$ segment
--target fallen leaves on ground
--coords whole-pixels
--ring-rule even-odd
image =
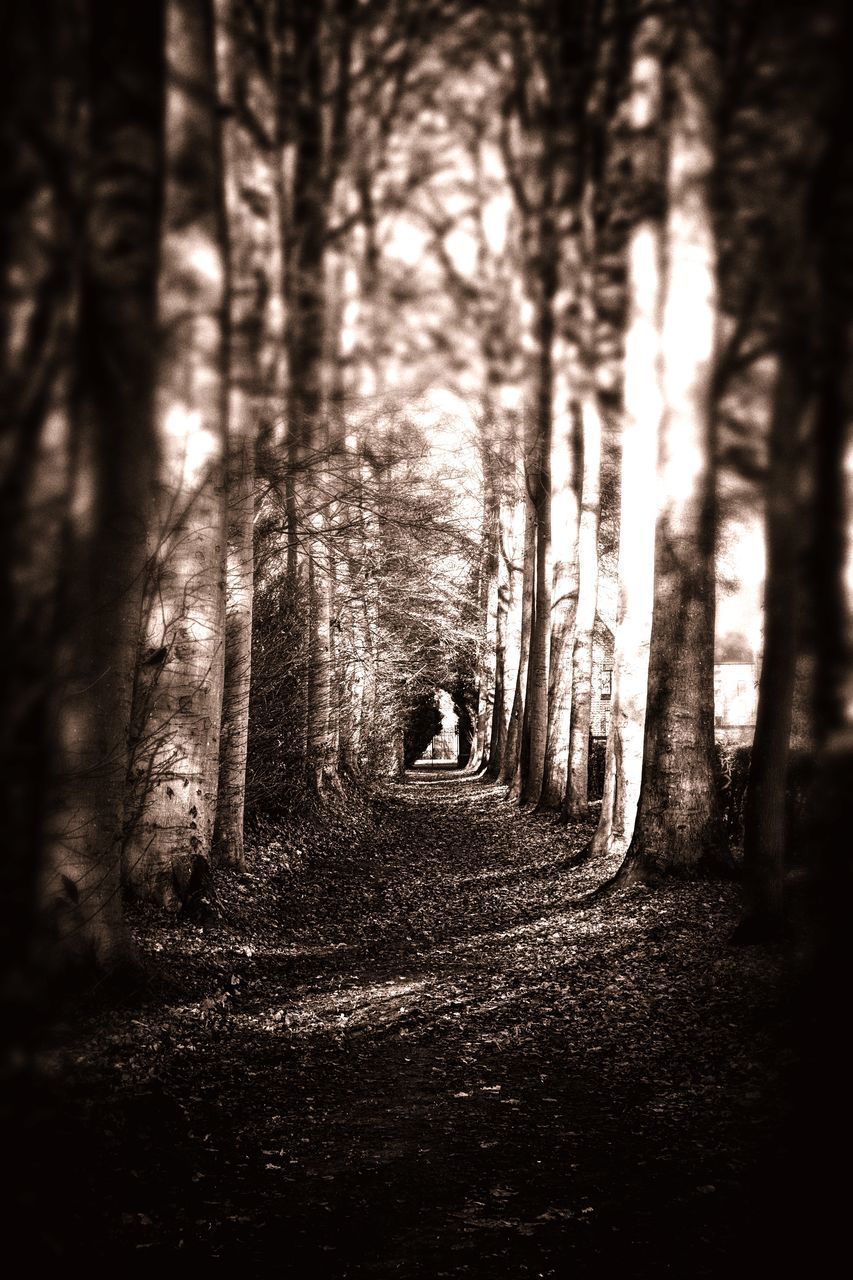
[[[42,1222],[41,1247],[52,1257],[185,1256],[239,1262],[242,1274],[266,1274],[267,1259],[291,1276],[477,1276],[491,1280],[568,1274],[602,1276],[618,1265],[624,1277],[729,1275],[747,1223],[757,1230],[761,1179],[785,1118],[787,971],[781,950],[729,946],[739,909],[738,887],[709,881],[588,898],[616,867],[605,859],[570,866],[592,835],[593,821],[563,827],[551,816],[519,812],[501,790],[469,776],[424,771],[385,791],[372,812],[343,804],[323,823],[271,831],[251,850],[244,875],[217,875],[217,912],[203,927],[137,910],[133,925],[150,974],[148,986],[119,1008],[93,1007],[55,1029],[53,1043],[37,1053],[32,1088],[22,1195],[34,1213],[52,1187],[59,1207]]]

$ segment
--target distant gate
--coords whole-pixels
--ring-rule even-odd
[[[458,757],[458,727],[452,730],[445,730],[433,736],[427,750],[422,758],[439,761],[456,761]]]

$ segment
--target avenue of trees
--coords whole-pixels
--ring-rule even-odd
[[[216,868],[241,868],[246,816],[276,815],[403,772],[436,732],[435,690],[447,689],[459,715],[462,764],[506,785],[508,800],[586,819],[596,635],[612,629],[613,683],[603,799],[590,855],[617,854],[616,885],[734,871],[717,787],[713,690],[717,546],[729,510],[763,511],[766,543],[763,656],[743,832],[746,938],[781,928],[790,847],[786,792],[792,741],[811,752],[810,810],[799,831],[829,919],[850,876],[834,836],[849,818],[853,717],[851,681],[850,467],[853,408],[853,156],[849,136],[853,23],[845,1],[535,0],[484,5],[451,0],[154,0],[12,2],[3,13],[2,388],[0,599],[7,638],[2,670],[4,960],[13,969],[33,955],[113,969],[133,960],[122,908],[128,894],[171,912],[193,906]],[[605,580],[615,585],[615,618],[603,606]]]

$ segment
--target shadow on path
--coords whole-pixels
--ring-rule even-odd
[[[717,1277],[745,1274],[764,1211],[755,1188],[779,1123],[778,956],[730,951],[724,943],[739,909],[734,886],[703,883],[576,908],[572,901],[613,869],[598,865],[561,872],[558,864],[589,838],[589,826],[559,827],[551,818],[519,813],[496,787],[459,772],[411,776],[389,791],[377,829],[289,877],[254,882],[258,895],[278,885],[281,923],[243,939],[227,929],[152,931],[142,939],[164,971],[160,996],[83,1028],[45,1062],[56,1083],[42,1093],[43,1120],[61,1094],[62,1119],[50,1136],[48,1183],[66,1199],[40,1239],[47,1255],[160,1266],[167,1257],[221,1262],[245,1275],[299,1277],[477,1277],[504,1280],[527,1276]],[[192,947],[203,948],[209,987],[187,999],[186,966],[202,964]]]

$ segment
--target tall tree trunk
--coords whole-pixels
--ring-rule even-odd
[[[592,709],[592,673],[593,643],[598,587],[598,526],[599,522],[602,427],[594,378],[590,376],[580,411],[583,423],[583,474],[578,544],[578,564],[579,586],[572,664],[571,721],[568,784],[564,810],[569,818],[586,818],[588,810],[589,741]]]
[[[479,641],[477,680],[477,713],[474,744],[470,764],[473,769],[478,770],[488,767],[495,699],[499,553],[499,502],[493,464],[487,453],[489,446],[487,441],[483,450],[483,465],[484,485],[478,591]]]
[[[315,516],[308,550],[309,638],[307,745],[307,760],[308,778],[313,790],[319,794],[336,776],[336,755],[331,733],[332,673],[329,550],[323,532],[320,518]]]
[[[346,442],[345,474],[349,479],[351,495],[348,502],[349,537],[344,541],[347,548],[343,571],[345,575],[349,641],[349,652],[346,663],[341,665],[341,678],[346,686],[346,695],[341,704],[340,739],[340,764],[344,776],[357,776],[365,764],[365,744],[369,738],[375,694],[375,676],[373,636],[371,625],[371,577],[367,563],[370,520],[364,500],[364,464],[358,453],[358,444],[354,443],[352,451]]]
[[[85,5],[54,2],[39,6],[20,4],[7,6],[0,49],[0,128],[5,151],[0,183],[0,394],[3,407],[3,445],[0,455],[0,800],[4,817],[4,853],[0,861],[0,971],[15,975],[29,963],[44,859],[50,776],[58,770],[52,758],[51,705],[56,683],[59,582],[72,436],[70,396],[79,292],[80,240],[77,219],[77,184],[83,177],[83,73],[87,22]]]
[[[120,877],[132,692],[147,551],[145,523],[151,500],[151,475],[156,453],[152,416],[153,354],[156,348],[156,274],[161,190],[163,6],[114,6],[96,1],[88,5],[89,178],[80,285],[76,384],[72,410],[73,443],[62,572],[58,690],[54,729],[56,746],[43,894],[64,952],[109,968],[131,956],[123,924]]]
[[[365,765],[373,766],[380,710],[380,609],[379,588],[382,556],[381,533],[377,511],[379,504],[371,511],[371,502],[366,499],[366,486],[370,476],[367,462],[362,458],[360,465],[358,533],[361,549],[361,575],[362,579],[359,617],[362,645],[363,687],[361,699],[361,713],[358,735],[361,759]]]
[[[352,500],[355,478],[347,445],[345,362],[343,347],[346,305],[345,287],[346,265],[341,254],[331,257],[328,273],[327,376],[326,406],[329,446],[329,498],[327,516],[330,617],[330,708],[329,731],[330,776],[338,786],[341,774],[350,770],[347,754],[352,736],[354,687],[345,672],[353,666],[352,636],[345,634],[344,620],[351,616],[349,568],[346,549],[356,513]]]
[[[276,124],[271,3],[262,6],[255,20],[238,0],[216,0],[218,65],[223,126],[224,187],[229,249],[228,452],[226,477],[228,501],[224,682],[217,804],[212,856],[221,865],[242,867],[254,578],[255,448],[261,422],[268,412],[275,385],[276,357],[270,349],[279,336],[280,286],[276,248],[280,220],[273,148]]]
[[[808,382],[801,365],[807,342],[800,331],[780,346],[780,359],[770,431],[767,485],[765,499],[766,559],[764,595],[763,653],[744,819],[745,914],[736,936],[741,942],[778,934],[783,926],[788,761],[797,660],[798,582],[801,568],[799,479],[800,461],[799,435],[808,399]]]
[[[232,391],[229,402],[232,423],[240,413],[246,434],[229,439],[227,473],[228,513],[222,720],[219,757],[218,791],[212,850],[214,861],[223,866],[241,867],[244,862],[243,833],[248,736],[249,701],[251,681],[251,648],[254,581],[255,437],[251,412],[240,395]]]
[[[524,503],[506,495],[501,502],[499,521],[499,564],[495,636],[495,690],[488,767],[489,777],[499,779],[503,771],[508,747],[509,723],[512,706],[510,694],[514,691],[520,659],[521,604],[520,591],[521,566],[517,562],[522,552]]]
[[[545,268],[538,287],[536,387],[531,435],[527,451],[527,481],[535,517],[535,551],[534,590],[521,742],[519,800],[521,804],[538,805],[543,786],[548,716],[548,669],[551,623],[552,557],[551,536],[551,456],[553,421],[553,382],[554,296],[556,288],[556,252],[548,211],[542,215],[539,242]]]
[[[598,589],[598,532],[600,509],[602,426],[598,397],[597,372],[597,318],[594,294],[597,250],[594,219],[595,187],[590,165],[580,201],[581,244],[580,297],[580,393],[578,407],[582,433],[582,475],[577,557],[579,586],[572,663],[571,719],[568,781],[564,812],[569,819],[587,817],[588,795],[589,740],[591,726],[593,645]]]
[[[578,478],[576,474],[577,440],[577,422],[574,414],[567,414],[560,430],[556,431],[552,456],[552,505],[553,571],[552,610],[549,656],[548,723],[544,777],[541,804],[546,808],[559,809],[565,800],[568,777],[572,698],[572,651],[578,588]]]
[[[292,249],[288,274],[289,456],[289,483],[293,486],[290,519],[298,521],[288,537],[291,549],[303,540],[309,598],[305,619],[307,627],[306,782],[316,792],[335,780],[337,763],[330,728],[332,662],[330,643],[331,592],[327,519],[329,497],[327,468],[328,435],[323,418],[323,363],[327,348],[326,261],[328,206],[331,193],[327,153],[329,140],[324,136],[323,15],[320,7],[292,5],[290,14],[298,80],[297,101],[294,117],[295,141],[291,236]]]
[[[521,745],[527,675],[529,661],[535,579],[536,515],[534,505],[525,482],[524,513],[524,529],[519,658],[512,708],[509,721],[505,764],[501,772],[500,781],[509,785],[511,798],[517,800],[520,794],[521,776]]]
[[[717,328],[716,254],[710,211],[709,187],[714,159],[712,117],[714,71],[710,56],[682,10],[681,46],[672,70],[672,118],[669,134],[665,246],[667,272],[662,331],[664,412],[659,463],[659,493],[655,548],[655,582],[642,779],[635,830],[619,876],[622,881],[652,880],[662,875],[696,875],[731,868],[715,785],[713,681],[715,488],[712,390]]]
[[[626,335],[620,497],[620,527],[617,575],[618,593],[610,724],[606,751],[604,792],[599,823],[593,841],[593,853],[625,853],[632,837],[641,782],[654,580],[656,461],[662,402],[658,363],[660,324],[660,226],[645,220],[632,233],[628,251],[628,322]]]
[[[225,459],[226,386],[224,376],[225,235],[216,95],[213,16],[211,0],[166,0],[166,157],[158,295],[160,354],[155,403],[159,455],[158,496],[151,518],[153,568],[148,588],[135,694],[132,780],[136,810],[123,854],[126,882],[136,895],[175,910],[206,874],[215,818],[223,682],[226,530]]]
[[[661,106],[663,101],[662,22],[657,14],[640,21],[634,39],[627,107],[628,158],[631,168],[628,189],[633,223],[626,251],[627,296],[621,458],[617,615],[614,652],[610,727],[606,749],[604,789],[600,819],[592,844],[592,853],[626,853],[633,833],[641,784],[654,582],[656,464],[663,407],[661,364],[663,222],[661,217],[663,174]]]
[[[784,1208],[800,1222],[798,1262],[815,1256],[815,1241],[825,1269],[844,1246],[846,1194],[832,1173],[850,1145],[853,1128],[845,1018],[839,1015],[849,995],[851,981],[850,904],[853,893],[853,872],[847,835],[853,827],[853,453],[853,248],[849,232],[853,213],[853,141],[850,130],[853,95],[850,68],[853,57],[853,13],[847,3],[833,3],[818,10],[832,15],[832,57],[827,66],[828,102],[824,114],[825,146],[812,199],[812,231],[817,261],[820,356],[810,497],[811,511],[807,595],[815,636],[814,720],[817,750],[807,800],[806,846],[811,882],[800,951],[805,953],[805,977],[800,998],[800,1079],[794,1114],[794,1161],[802,1176],[787,1180]]]

